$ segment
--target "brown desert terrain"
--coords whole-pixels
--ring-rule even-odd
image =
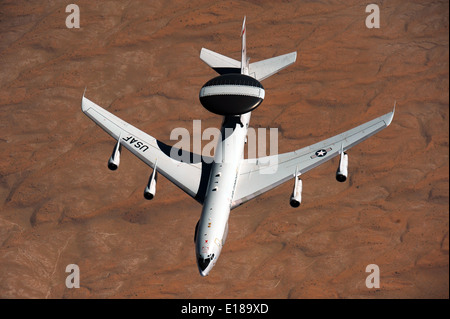
[[[449,297],[449,1],[387,1],[380,3],[380,28],[366,28],[366,2],[358,1],[160,1],[17,1],[0,2],[0,107],[2,135],[0,141],[0,298],[443,298]],[[244,14],[247,18],[247,50],[252,62],[295,51],[299,52],[295,64],[262,82],[266,91],[265,101],[252,113],[252,127],[279,128],[278,151],[283,153],[313,144],[391,111],[397,100],[396,114],[390,127],[349,150],[349,180],[345,183],[335,182],[337,158],[303,175],[303,203],[297,210],[288,205],[293,183],[287,183],[231,211],[228,238],[218,262],[208,277],[200,277],[195,260],[194,231],[202,207],[161,175],[155,200],[147,201],[142,197],[151,169],[125,150],[118,171],[109,171],[106,164],[116,142],[81,112],[81,97],[86,86],[86,97],[168,145],[172,129],[185,126],[191,133],[193,120],[202,119],[202,128],[221,126],[221,117],[205,110],[198,100],[199,89],[217,74],[198,58],[202,46],[239,60],[241,45],[239,36]],[[80,28],[67,29],[65,7],[72,2],[80,7]],[[79,265],[81,288],[68,289],[65,284],[68,264]],[[378,264],[380,271],[380,288],[365,287],[368,264]]]

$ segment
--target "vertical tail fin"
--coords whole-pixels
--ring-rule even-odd
[[[246,40],[246,25],[245,27],[246,20],[246,16],[244,16],[244,18],[241,33],[242,43],[242,47],[241,66],[241,74],[243,74],[248,75],[249,73],[249,62],[248,64],[249,60],[247,59]]]

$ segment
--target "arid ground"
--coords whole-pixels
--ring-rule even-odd
[[[380,28],[366,28],[366,1],[165,1],[34,1],[12,0],[0,2],[0,243],[0,298],[407,298],[449,298],[449,1],[380,1]],[[335,182],[337,158],[303,175],[303,203],[297,210],[288,205],[293,183],[287,183],[231,211],[228,238],[218,263],[208,277],[200,277],[195,260],[194,231],[202,207],[162,176],[158,181],[156,199],[147,202],[142,195],[152,169],[124,150],[119,170],[111,172],[106,165],[115,141],[82,113],[80,100],[87,86],[86,97],[167,144],[173,144],[169,134],[178,126],[192,131],[193,120],[201,120],[202,128],[219,127],[222,119],[202,108],[197,96],[202,85],[217,74],[198,58],[202,46],[239,60],[241,47],[240,32],[243,16],[247,16],[247,53],[254,62],[297,50],[297,63],[264,81],[266,100],[252,113],[252,127],[278,128],[278,151],[282,153],[304,147],[349,129],[391,111],[397,100],[395,117],[390,127],[349,150],[349,180],[345,183]],[[66,6],[72,2],[80,7],[80,28],[66,28]],[[68,264],[78,264],[80,271],[80,289],[65,287]],[[366,288],[368,264],[377,264],[380,270],[380,288]]]

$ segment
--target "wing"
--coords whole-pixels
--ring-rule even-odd
[[[244,159],[241,165],[232,204],[232,209],[263,193],[270,190],[294,177],[298,167],[298,173],[303,174],[312,169],[328,161],[342,152],[347,150],[390,125],[394,115],[395,109],[395,105],[393,111],[341,134],[335,136],[315,144],[292,152],[255,159]]]
[[[125,147],[132,153],[153,169],[157,160],[158,165],[158,172],[199,202],[203,203],[205,191],[207,185],[212,159],[199,156],[199,155],[174,148],[161,142],[149,135],[117,117],[83,96],[82,101],[82,111],[98,125],[116,140],[120,138],[120,144]]]

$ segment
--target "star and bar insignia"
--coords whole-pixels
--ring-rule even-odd
[[[332,150],[332,148],[328,148],[326,149],[321,149],[315,152],[315,154],[311,156],[311,159],[313,159],[317,157],[322,157],[326,156],[328,152]]]

